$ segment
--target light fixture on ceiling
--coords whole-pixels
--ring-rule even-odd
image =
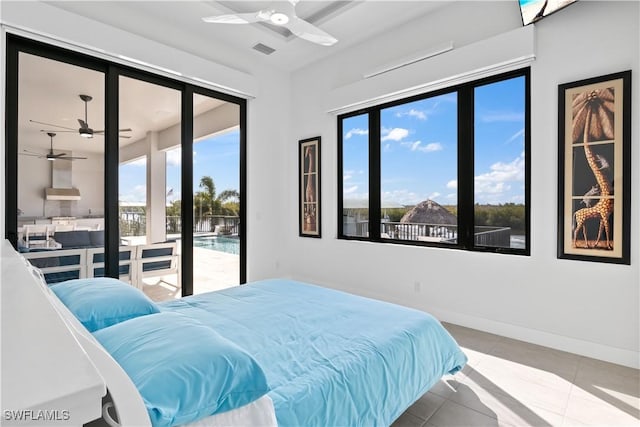
[[[289,22],[289,18],[286,14],[279,12],[274,12],[269,18],[271,23],[275,25],[281,26],[286,24]]]

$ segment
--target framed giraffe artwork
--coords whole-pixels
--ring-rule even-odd
[[[299,141],[299,235],[303,237],[310,237],[321,238],[320,176],[320,136]]]
[[[558,131],[559,151],[558,225],[558,258],[625,264],[630,264],[630,211],[631,181],[630,177],[631,159],[631,70],[559,85],[559,127]]]

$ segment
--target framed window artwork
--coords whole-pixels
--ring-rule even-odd
[[[312,237],[321,238],[321,233],[320,180],[320,136],[299,141],[299,235],[305,237]]]
[[[580,81],[559,85],[559,125],[558,254],[558,258],[626,264],[630,264],[630,194],[631,70]]]

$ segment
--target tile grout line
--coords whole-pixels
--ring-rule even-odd
[[[563,425],[566,423],[567,419],[567,415],[569,403],[574,389],[579,370],[580,370],[584,360],[585,360],[585,356],[580,356],[579,360],[576,367],[573,377],[571,380],[571,385],[568,392],[567,401],[562,415],[563,417]]]

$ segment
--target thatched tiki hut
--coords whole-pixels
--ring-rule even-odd
[[[399,238],[414,240],[434,240],[438,241],[457,238],[457,217],[433,200],[426,200],[415,206],[402,217],[398,226]]]

